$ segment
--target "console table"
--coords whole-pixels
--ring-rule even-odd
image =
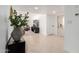
[[[11,43],[13,44],[8,44],[8,53],[25,53],[25,41],[21,41],[23,42]]]

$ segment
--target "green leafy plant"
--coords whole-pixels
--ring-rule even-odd
[[[10,15],[9,19],[11,23],[11,26],[17,27],[21,27],[27,25],[28,21],[27,19],[29,18],[28,14],[30,13],[28,11],[27,14],[26,13],[24,17],[22,17],[22,14],[18,15],[17,14],[16,10],[15,9],[12,15]]]

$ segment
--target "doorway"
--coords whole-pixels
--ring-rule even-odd
[[[57,16],[57,35],[60,36],[64,36],[64,16],[62,14],[61,16]]]

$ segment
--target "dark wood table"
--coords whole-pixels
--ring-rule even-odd
[[[19,42],[10,44],[8,44],[8,53],[25,53],[25,41],[23,41]]]

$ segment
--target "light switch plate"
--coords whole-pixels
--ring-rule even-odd
[[[68,24],[72,24],[72,21],[70,20],[69,19]]]

